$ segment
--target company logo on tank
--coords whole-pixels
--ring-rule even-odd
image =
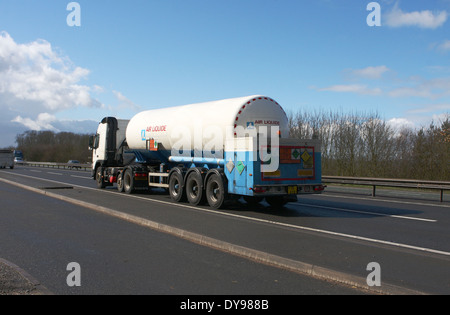
[[[274,120],[255,120],[255,125],[275,125],[279,126],[280,125],[280,121]]]
[[[167,127],[166,125],[162,125],[160,126],[151,126],[147,127],[146,131],[149,132],[163,132],[167,131]]]

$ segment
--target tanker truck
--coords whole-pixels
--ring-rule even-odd
[[[129,194],[141,190],[149,191],[153,188],[165,189],[173,200],[177,202],[186,201],[194,205],[206,203],[215,208],[222,208],[226,201],[243,198],[247,203],[254,204],[264,200],[273,207],[279,207],[296,200],[299,194],[320,194],[324,189],[321,180],[321,151],[320,142],[316,139],[297,139],[289,138],[288,118],[282,107],[273,99],[266,96],[254,95],[244,97],[144,111],[137,114],[130,120],[118,119],[114,117],[105,117],[99,124],[96,134],[89,138],[89,147],[92,151],[92,176],[100,189],[116,185],[119,191]]]

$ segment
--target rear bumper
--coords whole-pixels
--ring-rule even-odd
[[[320,184],[309,184],[305,185],[273,185],[269,186],[259,185],[249,189],[252,190],[254,196],[285,196],[303,194],[321,194],[327,186]]]

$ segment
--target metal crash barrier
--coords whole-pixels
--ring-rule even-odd
[[[421,189],[440,190],[440,201],[443,202],[444,200],[444,190],[450,190],[450,182],[446,181],[413,180],[407,179],[398,179],[376,178],[344,177],[346,176],[322,176],[323,183],[330,183],[348,185],[355,185],[372,186],[372,196],[375,197],[376,195],[376,186],[389,187],[395,187],[406,188]]]

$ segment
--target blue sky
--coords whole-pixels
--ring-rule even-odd
[[[29,129],[93,133],[98,121],[107,116],[130,118],[141,110],[258,94],[267,95],[277,100],[287,111],[308,110],[339,110],[345,112],[375,112],[395,126],[421,127],[440,119],[450,112],[450,0],[379,0],[381,25],[370,27],[367,23],[369,0],[135,0],[125,1],[103,0],[79,0],[81,26],[68,26],[67,21],[69,0],[0,0],[0,109],[2,113],[0,120],[0,146],[14,145],[15,135]]]

